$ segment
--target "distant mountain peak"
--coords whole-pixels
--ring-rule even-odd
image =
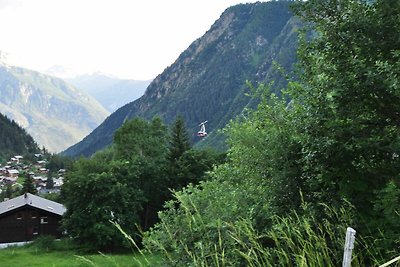
[[[126,104],[135,100],[143,95],[147,87],[151,81],[142,81],[125,79],[121,79],[111,75],[100,72],[96,72],[89,74],[83,74],[67,80],[70,83],[81,89],[95,98],[107,109],[111,112]]]
[[[72,78],[78,76],[79,74],[76,70],[60,65],[54,65],[44,71],[45,74],[63,79]]]

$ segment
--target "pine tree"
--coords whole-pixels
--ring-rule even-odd
[[[180,160],[185,152],[191,148],[188,133],[182,116],[178,115],[175,120],[172,126],[170,136],[168,152],[167,158],[169,163],[169,187],[175,189],[176,189],[185,185],[187,182],[178,177],[181,172]]]
[[[36,188],[35,188],[33,180],[30,174],[27,171],[24,182],[23,183],[23,193],[27,193],[36,194],[37,192]]]
[[[48,174],[46,184],[46,189],[53,189],[54,187],[54,181],[52,175],[53,177],[53,173],[49,171]]]
[[[168,158],[171,163],[171,164],[175,164],[184,153],[184,152],[188,150],[192,147],[191,146],[188,133],[182,116],[180,115],[179,114],[176,118],[174,123],[172,127],[169,145],[169,151]]]

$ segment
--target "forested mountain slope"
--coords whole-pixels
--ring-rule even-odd
[[[198,141],[195,135],[198,123],[208,119],[208,132],[212,132],[225,126],[228,121],[241,113],[246,106],[254,106],[252,99],[244,95],[248,90],[246,79],[253,83],[275,81],[275,88],[285,83],[283,78],[273,65],[273,60],[290,71],[295,60],[298,22],[291,14],[288,1],[247,4],[242,4],[228,8],[204,35],[192,43],[179,57],[173,64],[164,70],[148,87],[143,97],[119,109],[111,115],[96,129],[79,143],[67,149],[64,153],[70,156],[84,155],[88,156],[110,144],[115,130],[119,128],[125,120],[138,116],[149,119],[156,115],[160,116],[169,124],[178,114],[182,115],[194,140]],[[214,137],[211,133],[202,143]]]
[[[58,152],[79,141],[101,123],[109,113],[94,99],[60,79],[29,70],[0,63],[0,112],[14,120],[30,134],[40,146],[43,146],[51,152]]]
[[[27,153],[34,153],[40,151],[37,145],[31,136],[22,128],[19,125],[2,114],[0,114],[0,159],[7,159],[11,156],[24,154]]]

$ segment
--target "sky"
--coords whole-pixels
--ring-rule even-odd
[[[235,0],[0,0],[0,50],[7,58],[7,63],[43,72],[54,66],[61,66],[71,73],[78,74],[100,72],[122,78],[141,80],[146,80],[154,78],[175,61],[181,53],[195,40],[203,35],[220,16],[227,7],[242,3],[248,3],[257,1]]]

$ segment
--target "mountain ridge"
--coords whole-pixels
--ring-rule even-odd
[[[99,125],[109,113],[93,98],[67,83],[61,79],[23,68],[14,66],[10,66],[3,63],[0,66],[0,91],[1,95],[0,104],[0,112],[14,120],[30,134],[38,144],[53,152],[58,152],[77,142]]]
[[[106,108],[109,112],[113,112],[124,105],[137,99],[143,95],[148,85],[150,84],[151,80],[142,81],[140,80],[122,79],[101,73],[97,72],[96,73],[80,75],[70,78],[64,79],[69,83],[84,91],[93,97]]]
[[[267,83],[273,80],[277,81],[274,90],[285,84],[286,80],[273,66],[275,60],[290,71],[295,60],[295,50],[297,37],[295,33],[298,23],[294,18],[289,8],[291,1],[281,1],[252,4],[242,4],[228,8],[203,36],[194,41],[186,50],[181,53],[178,59],[153,80],[142,97],[122,107],[112,114],[97,128],[80,142],[64,151],[65,155],[76,156],[81,155],[88,156],[110,144],[114,132],[126,120],[137,116],[149,119],[156,115],[161,116],[167,124],[171,123],[178,113],[183,115],[193,140],[198,141],[195,136],[199,122],[207,120],[209,132],[223,127],[233,118],[240,114],[246,106],[255,106],[257,102],[252,99],[244,96],[248,89],[245,81]],[[209,142],[211,133],[202,143]],[[289,45],[285,49],[278,47],[283,44]],[[284,29],[287,36],[281,36]]]

